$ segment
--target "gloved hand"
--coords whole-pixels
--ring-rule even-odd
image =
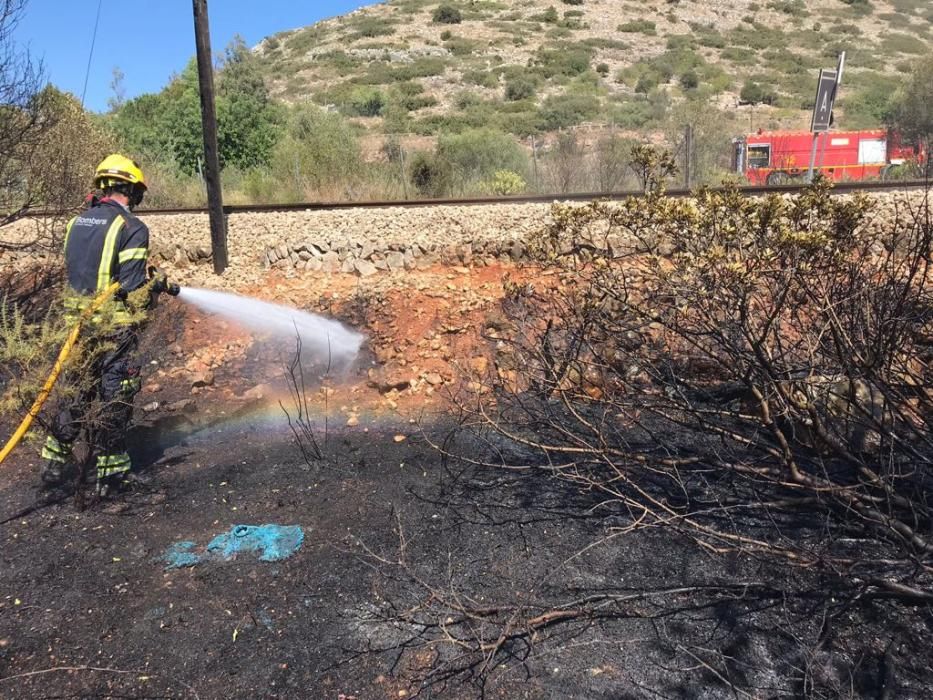
[[[170,282],[165,274],[154,267],[150,267],[148,271],[151,282],[150,290],[153,296],[164,293],[168,294],[172,296],[177,296],[180,292],[180,285]]]

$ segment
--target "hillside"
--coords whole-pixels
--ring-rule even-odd
[[[876,124],[894,82],[921,56],[933,50],[933,6],[926,0],[733,0],[711,3],[688,0],[454,0],[442,3],[430,0],[393,0],[265,39],[257,48],[274,95],[288,102],[312,101],[333,106],[372,132],[432,135],[475,126],[491,126],[522,136],[596,121],[642,132],[656,128],[683,101],[719,109],[739,128],[806,126],[819,66],[832,67],[840,50],[847,50],[848,65],[838,111],[848,127]],[[437,14],[442,4],[453,12]]]

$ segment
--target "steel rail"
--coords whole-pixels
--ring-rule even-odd
[[[263,213],[335,210],[347,209],[414,208],[448,206],[470,206],[567,202],[586,202],[600,200],[615,201],[631,197],[642,197],[646,194],[641,191],[618,191],[614,192],[589,192],[562,194],[495,196],[409,200],[329,201],[294,203],[233,205],[225,204],[223,210],[225,215],[248,213]],[[833,183],[832,193],[892,191],[933,187],[933,180],[912,180],[892,182],[851,182]],[[737,189],[746,196],[762,196],[772,194],[790,194],[806,190],[809,186],[804,183],[774,186],[745,186]],[[156,208],[139,209],[134,212],[138,216],[148,216],[208,213],[208,207]],[[697,189],[667,189],[664,195],[672,197],[686,197],[696,193]],[[54,215],[50,212],[31,212],[25,216],[38,217]],[[728,187],[706,188],[714,192],[728,191]]]

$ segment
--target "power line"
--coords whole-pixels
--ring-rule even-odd
[[[102,0],[99,0],[92,37],[92,41],[87,64],[86,73],[81,99],[81,106],[84,108],[86,92],[88,84],[94,50],[96,42],[96,38],[98,30],[102,4]]]

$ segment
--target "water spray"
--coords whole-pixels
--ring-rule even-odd
[[[265,334],[278,340],[300,340],[303,352],[308,352],[317,358],[327,358],[339,365],[349,365],[356,357],[364,341],[364,336],[335,320],[287,306],[214,290],[185,287],[179,289],[178,298],[210,314],[225,318],[249,330]]]

